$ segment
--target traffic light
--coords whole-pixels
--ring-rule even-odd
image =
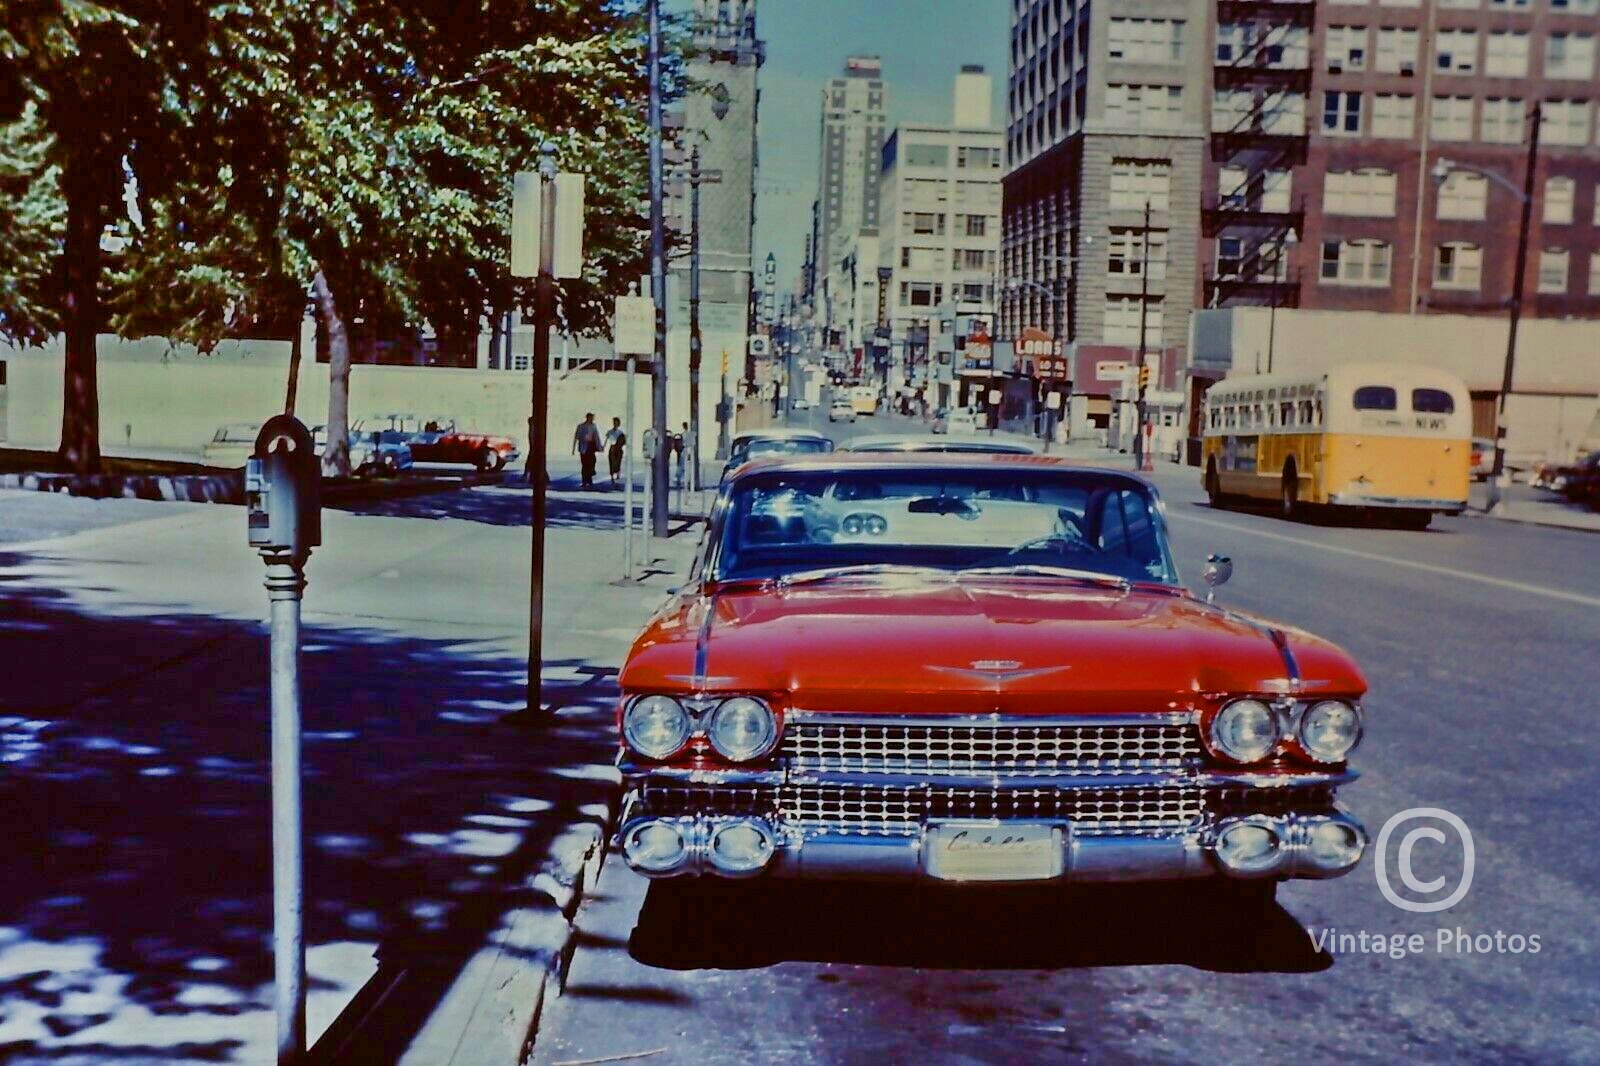
[[[1140,366],[1138,369],[1138,387],[1141,392],[1145,391],[1149,386],[1151,368],[1148,366]]]

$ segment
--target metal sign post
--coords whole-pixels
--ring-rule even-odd
[[[655,307],[652,299],[637,295],[633,294],[615,299],[614,332],[616,351],[627,356],[626,411],[624,458],[624,577],[631,580],[634,574],[633,521],[634,469],[633,454],[635,443],[635,375],[638,356],[652,356],[655,347],[654,326]]]
[[[554,146],[543,147],[539,174],[518,173],[514,180],[510,259],[510,275],[523,278],[535,276],[534,338],[531,365],[529,456],[528,465],[532,501],[530,561],[530,587],[527,709],[535,717],[541,712],[542,637],[548,428],[549,354],[549,330],[554,317],[555,279],[581,276],[584,180],[581,175],[557,173]]]
[[[258,551],[266,567],[265,585],[270,603],[270,721],[273,895],[274,993],[277,1057],[280,1066],[303,1064],[306,1052],[304,911],[303,898],[303,830],[301,800],[301,730],[299,668],[301,602],[305,586],[304,569],[312,548],[320,544],[320,464],[310,432],[294,417],[280,414],[263,425],[246,468],[247,543]]]

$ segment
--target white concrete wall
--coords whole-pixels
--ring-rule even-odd
[[[102,446],[154,454],[197,455],[221,424],[261,421],[282,409],[286,385],[289,343],[266,341],[228,342],[208,356],[158,340],[127,342],[108,335],[98,340]],[[360,364],[351,369],[350,418],[390,412],[450,415],[464,428],[511,435],[525,452],[530,389],[529,374],[519,372]],[[19,350],[0,345],[0,358],[8,363],[9,386],[6,391],[5,443],[53,450],[59,443],[62,396],[62,344],[59,339],[43,347]],[[552,374],[547,442],[552,456],[568,455],[574,426],[588,410],[606,427],[613,416],[625,417],[625,373],[576,370],[567,376]],[[716,444],[722,337],[708,337],[701,386],[701,455],[710,457]],[[669,339],[669,427],[688,421],[687,331],[675,330]],[[297,401],[297,415],[310,426],[327,419],[328,366],[308,360],[302,364]],[[636,416],[641,434],[650,416],[650,378],[642,373],[636,379]],[[729,382],[731,392],[742,369],[742,333]]]
[[[1272,370],[1280,372],[1314,371],[1346,361],[1387,361],[1444,368],[1460,376],[1474,393],[1500,393],[1509,325],[1503,317],[1277,310],[1274,325],[1268,308],[1237,308],[1196,312],[1192,357],[1195,366],[1245,375],[1266,369],[1270,341]],[[1514,458],[1568,458],[1583,440],[1600,404],[1600,321],[1525,319],[1520,323],[1513,389],[1507,403],[1507,449]]]

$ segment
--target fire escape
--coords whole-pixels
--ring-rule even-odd
[[[1299,272],[1290,266],[1289,249],[1303,230],[1304,198],[1291,193],[1293,171],[1306,162],[1309,138],[1306,113],[1311,84],[1310,38],[1315,15],[1315,0],[1217,0],[1217,47],[1213,71],[1214,101],[1210,151],[1213,162],[1220,165],[1219,193],[1202,208],[1203,234],[1216,242],[1217,256],[1205,279],[1205,304],[1212,307],[1240,304],[1297,307],[1300,290]]]

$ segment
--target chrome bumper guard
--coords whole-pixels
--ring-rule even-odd
[[[1441,499],[1380,496],[1349,492],[1330,493],[1329,500],[1332,505],[1433,511],[1448,514],[1459,514],[1466,509],[1466,501],[1459,499]]]
[[[1070,822],[1059,823],[1062,854],[1053,881],[1078,883],[1175,880],[1224,876],[1242,879],[1331,878],[1347,873],[1357,865],[1368,843],[1365,829],[1346,812],[1332,806],[1312,811],[1210,813],[1196,828],[1177,832],[1126,830],[1075,832]],[[731,877],[771,876],[781,878],[897,880],[930,877],[924,826],[908,832],[860,833],[791,825],[775,813],[669,813],[649,811],[637,791],[630,793],[615,843],[632,869],[650,878],[708,875]],[[728,828],[749,827],[740,838],[748,843],[743,853],[726,854],[716,843]],[[1000,820],[985,823],[1002,829],[1009,823]]]

